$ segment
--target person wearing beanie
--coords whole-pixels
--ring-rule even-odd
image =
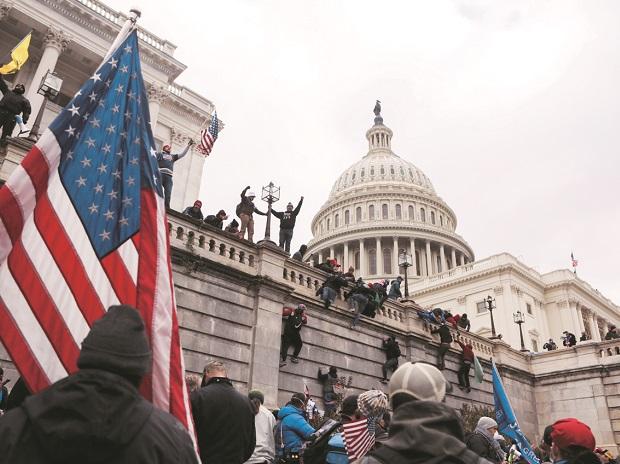
[[[205,218],[204,222],[207,224],[220,229],[221,231],[223,228],[223,222],[228,219],[228,216],[224,210],[219,210],[217,214],[215,215],[209,215]]]
[[[249,398],[236,391],[231,381],[228,377],[225,365],[219,361],[211,361],[206,364],[203,373],[202,388],[192,393],[191,398],[192,411],[202,463],[242,464],[252,456],[256,443],[255,415]]]
[[[41,463],[89,463],[93,464],[114,463],[119,464],[142,463],[198,463],[192,441],[186,429],[171,415],[155,407],[138,393],[138,388],[143,376],[151,370],[151,352],[142,319],[138,311],[128,305],[111,306],[105,315],[95,322],[83,342],[77,362],[78,371],[58,381],[46,389],[25,399],[22,405],[8,412],[0,421],[0,455],[3,462],[36,464]]]
[[[386,394],[379,390],[369,390],[359,395],[357,405],[361,414],[368,419],[368,426],[369,432],[373,437],[376,433],[376,423],[381,420],[388,407],[388,400]]]
[[[293,254],[292,259],[303,263],[303,259],[306,253],[308,248],[306,244],[302,244],[299,249],[298,251]]]
[[[483,458],[494,463],[502,463],[505,459],[505,454],[497,441],[494,437],[498,430],[498,426],[496,421],[489,417],[484,416],[479,419],[476,427],[473,433],[468,437],[467,442],[468,448]]]
[[[257,390],[253,390],[248,393],[248,397],[251,402],[258,404],[258,411],[254,417],[256,433],[256,445],[250,459],[246,461],[246,464],[261,464],[274,462],[275,457],[275,446],[274,429],[276,425],[276,421],[274,416],[268,409],[263,406],[264,402],[264,396],[262,392]]]
[[[438,369],[430,364],[406,362],[398,368],[391,377],[388,388],[393,414],[388,437],[380,447],[359,460],[359,464],[422,464],[444,462],[470,464],[488,464],[463,444],[464,434],[458,413],[444,403],[446,392],[450,391],[450,385]]]
[[[299,452],[302,446],[303,442],[310,439],[315,430],[305,419],[304,414],[306,402],[306,396],[302,393],[295,393],[287,404],[278,413],[278,422],[274,431],[276,446],[276,454],[279,459],[286,459]]]
[[[600,460],[594,452],[596,444],[593,434],[589,426],[574,418],[565,418],[557,421],[551,425],[551,430],[550,434],[551,442],[551,454],[554,464],[599,464]]]
[[[303,201],[304,197],[302,196],[297,206],[293,210],[293,205],[290,201],[287,205],[286,211],[280,212],[273,210],[271,211],[274,216],[280,220],[279,243],[279,247],[284,249],[288,254],[290,251],[290,246],[297,215],[299,214]]]
[[[184,209],[183,214],[188,216],[194,219],[202,221],[203,219],[203,214],[201,209],[202,205],[202,203],[200,200],[196,200],[193,205],[194,206],[189,206]]]
[[[241,193],[241,201],[236,208],[236,213],[241,222],[241,227],[238,233],[238,238],[243,239],[247,228],[247,240],[252,243],[253,242],[254,224],[253,213],[256,213],[260,215],[267,216],[267,213],[264,213],[257,209],[254,203],[255,196],[254,192],[248,192],[251,186],[247,186]]]

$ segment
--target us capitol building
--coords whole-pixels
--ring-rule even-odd
[[[355,275],[371,281],[391,279],[404,274],[404,269],[399,267],[399,254],[409,254],[408,282],[411,298],[424,307],[440,307],[456,313],[467,313],[472,322],[472,331],[485,336],[492,335],[491,320],[484,300],[490,296],[494,301],[494,323],[497,333],[514,348],[521,349],[519,332],[514,323],[514,315],[518,310],[522,316],[525,349],[538,352],[550,337],[560,346],[564,330],[574,333],[578,339],[583,332],[594,341],[602,341],[610,325],[617,325],[620,320],[620,308],[567,268],[542,274],[505,252],[476,262],[473,250],[463,237],[456,233],[457,215],[437,193],[428,177],[418,167],[392,152],[392,130],[383,123],[380,104],[376,103],[374,124],[366,133],[369,147],[368,153],[346,170],[336,179],[327,200],[314,217],[311,224],[313,238],[309,244],[308,259],[314,266],[329,258],[335,258],[345,270],[353,266]]]

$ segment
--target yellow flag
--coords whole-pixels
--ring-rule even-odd
[[[1,63],[7,63],[0,66],[0,74],[12,74],[19,70],[27,60],[29,56],[29,52],[28,51],[31,39],[32,32],[29,32],[18,44],[11,52]]]

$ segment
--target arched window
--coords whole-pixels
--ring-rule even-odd
[[[371,249],[368,253],[368,257],[369,273],[371,275],[376,275],[377,273],[377,254],[375,249]]]
[[[349,225],[350,221],[350,211],[346,209],[344,217],[345,219],[345,225]]]
[[[385,170],[383,166],[381,166],[381,170],[380,171],[381,175],[384,175],[385,174]]]
[[[336,214],[334,218],[334,228],[340,227],[339,226],[339,214]]]
[[[330,229],[330,218],[327,218],[326,223],[326,227],[328,232]]]
[[[354,170],[351,177],[352,182],[354,181],[356,176],[356,172]]]
[[[360,177],[362,177],[362,179],[365,175],[365,170],[366,169],[362,168],[360,173]]]
[[[434,224],[435,224],[435,212],[433,211],[431,211],[431,223]]]
[[[401,177],[404,177],[405,175],[403,167],[401,165],[400,169],[400,173]]]
[[[391,166],[390,168],[390,172],[393,176],[395,173],[395,171],[394,166]]]
[[[356,209],[356,222],[361,222],[362,220],[362,211],[361,207],[358,206]]]
[[[422,208],[420,210],[420,217],[422,222],[426,222],[426,215],[425,210],[426,209]]]
[[[400,204],[396,204],[395,207],[395,211],[396,219],[402,219],[402,215],[401,206]]]
[[[384,274],[388,275],[393,273],[392,272],[392,253],[391,249],[385,248],[387,249],[383,249],[383,258]]]
[[[384,219],[388,219],[388,206],[387,204],[383,204],[382,207],[382,218]]]
[[[374,166],[371,166],[371,168],[370,175],[373,176],[375,175],[374,168]]]
[[[414,207],[411,205],[409,205],[408,208],[408,217],[410,221],[411,221],[415,220],[414,213]]]
[[[369,220],[371,220],[375,219],[374,205],[369,205]]]
[[[356,270],[359,270],[360,268],[360,255],[359,251],[354,253],[354,266]]]

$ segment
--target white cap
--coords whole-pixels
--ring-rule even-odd
[[[432,365],[420,362],[415,363],[407,362],[399,367],[393,374],[389,383],[390,400],[394,399],[394,395],[401,393],[409,395],[418,400],[429,401],[442,402],[445,397],[447,388],[447,382],[441,371]]]
[[[250,197],[256,197],[255,193],[253,191],[249,191],[247,195],[245,196]]]

